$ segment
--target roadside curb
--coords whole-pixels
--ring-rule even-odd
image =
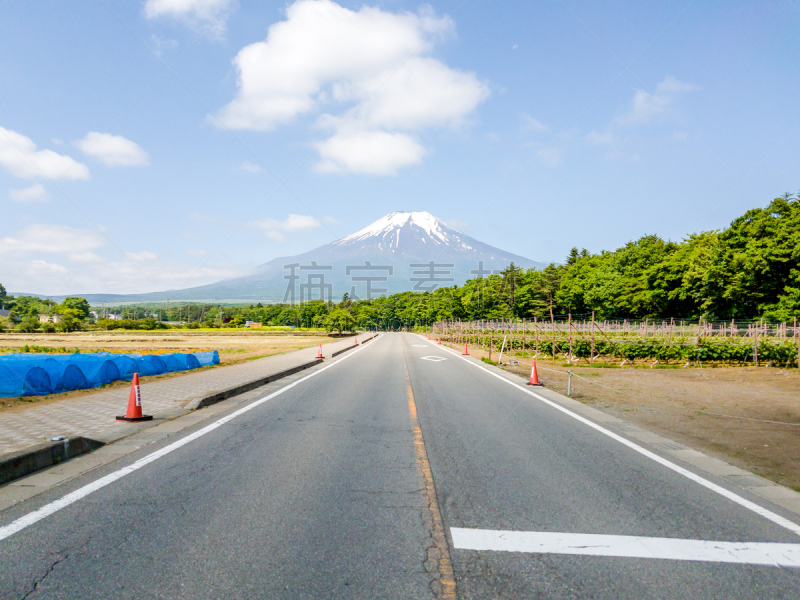
[[[358,347],[355,343],[354,345],[336,351],[331,354],[331,358],[335,357],[339,355],[354,349]],[[375,338],[378,334],[374,334],[374,335],[364,339],[358,344],[361,345]]]
[[[208,407],[232,397],[240,395],[269,383],[289,376],[322,363],[323,359],[315,359],[276,373],[208,395],[193,399],[184,408],[177,408],[155,414],[154,419],[143,424],[130,424],[113,426],[90,438],[79,436],[59,441],[47,442],[4,455],[0,456],[0,486],[23,477],[128,437],[152,426],[187,414],[198,409]]]
[[[197,398],[188,403],[184,408],[188,410],[193,410],[210,406],[231,397],[236,396],[271,382],[294,374],[300,371],[307,369],[323,362],[323,359],[316,359],[267,376],[230,388],[203,397]]]
[[[0,456],[0,485],[4,484],[39,470],[55,465],[72,458],[92,451],[103,446],[105,443],[79,436],[62,440],[46,442],[26,449]]]
[[[323,359],[316,358],[272,374],[267,375],[251,381],[195,398],[183,407],[177,407],[154,414],[153,420],[142,423],[116,424],[95,434],[91,438],[76,436],[60,441],[45,442],[14,452],[0,456],[0,487],[16,480],[119,441],[157,425],[189,414],[199,409],[209,407],[228,399],[241,395],[275,381],[292,375],[322,363]],[[332,358],[351,350],[375,338],[378,334],[373,335],[360,341],[358,345],[352,345],[334,352],[327,358]]]

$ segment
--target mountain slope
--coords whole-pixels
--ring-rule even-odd
[[[545,265],[488,245],[447,226],[428,212],[395,212],[346,237],[299,255],[276,258],[255,268],[252,274],[203,286],[168,292],[171,301],[286,302],[320,297],[320,293],[337,301],[345,293],[361,298],[412,290],[423,291],[442,286],[462,285],[466,280],[501,270],[512,262],[523,268],[541,268]],[[163,293],[134,295],[88,295],[89,302],[162,302],[165,298]]]

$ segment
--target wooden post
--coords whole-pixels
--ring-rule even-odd
[[[488,358],[491,362],[492,347],[493,335],[493,330],[491,326],[490,325],[489,331],[489,335],[488,354]]]
[[[525,358],[526,352],[526,320],[524,317],[522,320],[522,344],[523,358]]]
[[[798,369],[800,370],[800,331],[798,330],[797,323],[797,319],[795,316],[794,321],[794,334],[797,342],[798,350],[798,357],[797,361],[798,365]]]
[[[535,339],[535,354],[538,354],[539,332],[538,329],[538,321],[537,317],[534,317]],[[800,357],[799,360],[800,362]]]
[[[759,327],[757,326],[753,328],[753,340],[754,347],[753,354],[754,366],[758,367],[758,331]]]
[[[569,360],[572,360],[573,353],[572,334],[572,330],[571,313],[568,313],[568,330],[569,350],[568,348],[569,356]]]
[[[591,342],[590,361],[590,365],[592,368],[594,363],[595,343],[594,327],[595,323],[595,313],[596,312],[592,311],[592,319]]]
[[[552,357],[552,362],[555,363],[555,352],[556,343],[555,326],[554,319],[552,313],[551,314],[552,336],[552,346],[551,351]]]

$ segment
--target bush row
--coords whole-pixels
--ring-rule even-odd
[[[606,341],[595,341],[595,355],[632,360],[656,360],[666,363],[673,361],[687,361],[738,363],[754,363],[754,344],[734,339],[701,340],[698,344],[678,343],[654,339],[644,342],[623,342],[613,343]],[[778,366],[797,365],[798,355],[798,344],[792,340],[783,341],[767,340],[758,343],[758,360],[761,365],[770,362]],[[589,358],[591,351],[591,342],[583,340],[573,340],[572,345],[573,355],[580,358]],[[538,351],[544,355],[553,355],[553,340],[539,340]],[[569,340],[556,340],[556,354],[569,353]],[[514,350],[522,350],[521,340],[514,340]],[[493,344],[493,350],[499,351],[500,347],[495,337]],[[526,351],[534,350],[534,344],[526,343]],[[488,338],[484,338],[482,346],[488,347]]]

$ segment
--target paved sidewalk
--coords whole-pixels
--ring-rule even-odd
[[[39,405],[33,405],[23,410],[0,413],[0,455],[21,450],[32,445],[39,444],[54,436],[79,436],[90,437],[117,424],[114,417],[125,413],[129,396],[129,387],[100,391],[85,396]],[[228,367],[221,367],[162,380],[151,381],[141,385],[144,413],[156,416],[162,413],[184,407],[194,399],[207,396],[293,367],[314,359],[317,354],[317,346],[288,353],[276,355]],[[349,337],[323,345],[323,355],[328,358],[335,351],[353,345],[353,338]],[[359,341],[374,334],[368,333],[358,337]]]

